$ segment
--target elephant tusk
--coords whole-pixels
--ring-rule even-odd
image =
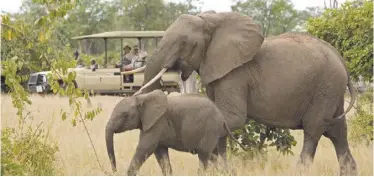
[[[144,71],[146,67],[147,66],[144,66],[130,71],[127,71],[121,72],[121,74],[126,75],[132,74]]]
[[[142,93],[142,89],[143,90],[148,87],[155,82],[160,78],[161,78],[161,77],[167,70],[167,68],[163,68],[158,74],[147,83],[142,87],[135,93],[134,93],[133,97],[134,96],[138,95]]]

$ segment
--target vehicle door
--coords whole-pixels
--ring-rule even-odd
[[[91,89],[103,91],[108,90],[106,91],[118,90],[120,89],[121,81],[120,76],[120,72],[119,68],[99,68],[94,71],[90,70],[86,73],[85,82],[86,87],[91,87],[88,89]]]

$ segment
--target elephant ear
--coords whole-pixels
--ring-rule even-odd
[[[253,22],[251,18],[236,12],[228,12],[216,13],[213,11],[208,11],[197,15],[202,18],[208,26],[213,26],[210,32],[211,34],[211,40],[206,52],[205,59],[202,60],[199,71],[203,83],[207,84],[222,77],[232,70],[252,60],[255,55],[259,50],[264,40],[262,33],[261,27]]]
[[[165,113],[167,109],[167,98],[165,94],[160,90],[155,90],[146,94],[138,95],[136,98],[139,108],[141,123],[141,125],[142,131],[146,131],[150,129]]]

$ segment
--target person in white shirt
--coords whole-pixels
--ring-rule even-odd
[[[90,67],[92,71],[96,71],[94,70],[98,69],[98,65],[94,59],[91,59],[91,66]]]
[[[137,68],[141,67],[142,63],[143,62],[137,62],[135,61],[140,61],[147,56],[147,53],[142,51],[140,52],[139,53],[139,49],[137,45],[134,45],[133,48],[132,52],[127,55],[126,54],[126,58],[130,60],[131,62],[130,64],[126,65],[125,66],[125,71],[130,71]]]

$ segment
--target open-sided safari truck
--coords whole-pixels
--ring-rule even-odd
[[[133,79],[129,80],[123,75],[124,70],[121,64],[118,67],[108,68],[105,66],[99,66],[97,69],[93,70],[88,67],[78,68],[69,68],[69,72],[74,71],[76,72],[76,78],[74,81],[76,88],[85,89],[88,91],[100,94],[132,94],[139,90],[143,84],[144,76],[144,71],[146,64],[146,57],[150,56],[146,56],[135,62],[141,62],[143,67],[134,70],[141,71],[130,75]],[[105,63],[108,63],[107,48],[107,40],[119,39],[121,46],[120,51],[121,63],[123,62],[123,39],[128,38],[134,38],[138,39],[138,46],[140,47],[140,51],[142,50],[141,46],[142,38],[152,38],[156,40],[156,46],[157,44],[157,39],[162,38],[164,31],[114,31],[110,32],[105,32],[96,34],[73,37],[72,39],[78,40],[93,39],[103,39],[105,46]],[[46,75],[49,71],[45,72],[31,73],[28,85],[30,92],[50,92],[48,81]],[[162,77],[162,90],[170,92],[180,92],[179,83],[180,77],[178,72],[172,70],[165,73]],[[58,81],[63,86],[62,80]]]

